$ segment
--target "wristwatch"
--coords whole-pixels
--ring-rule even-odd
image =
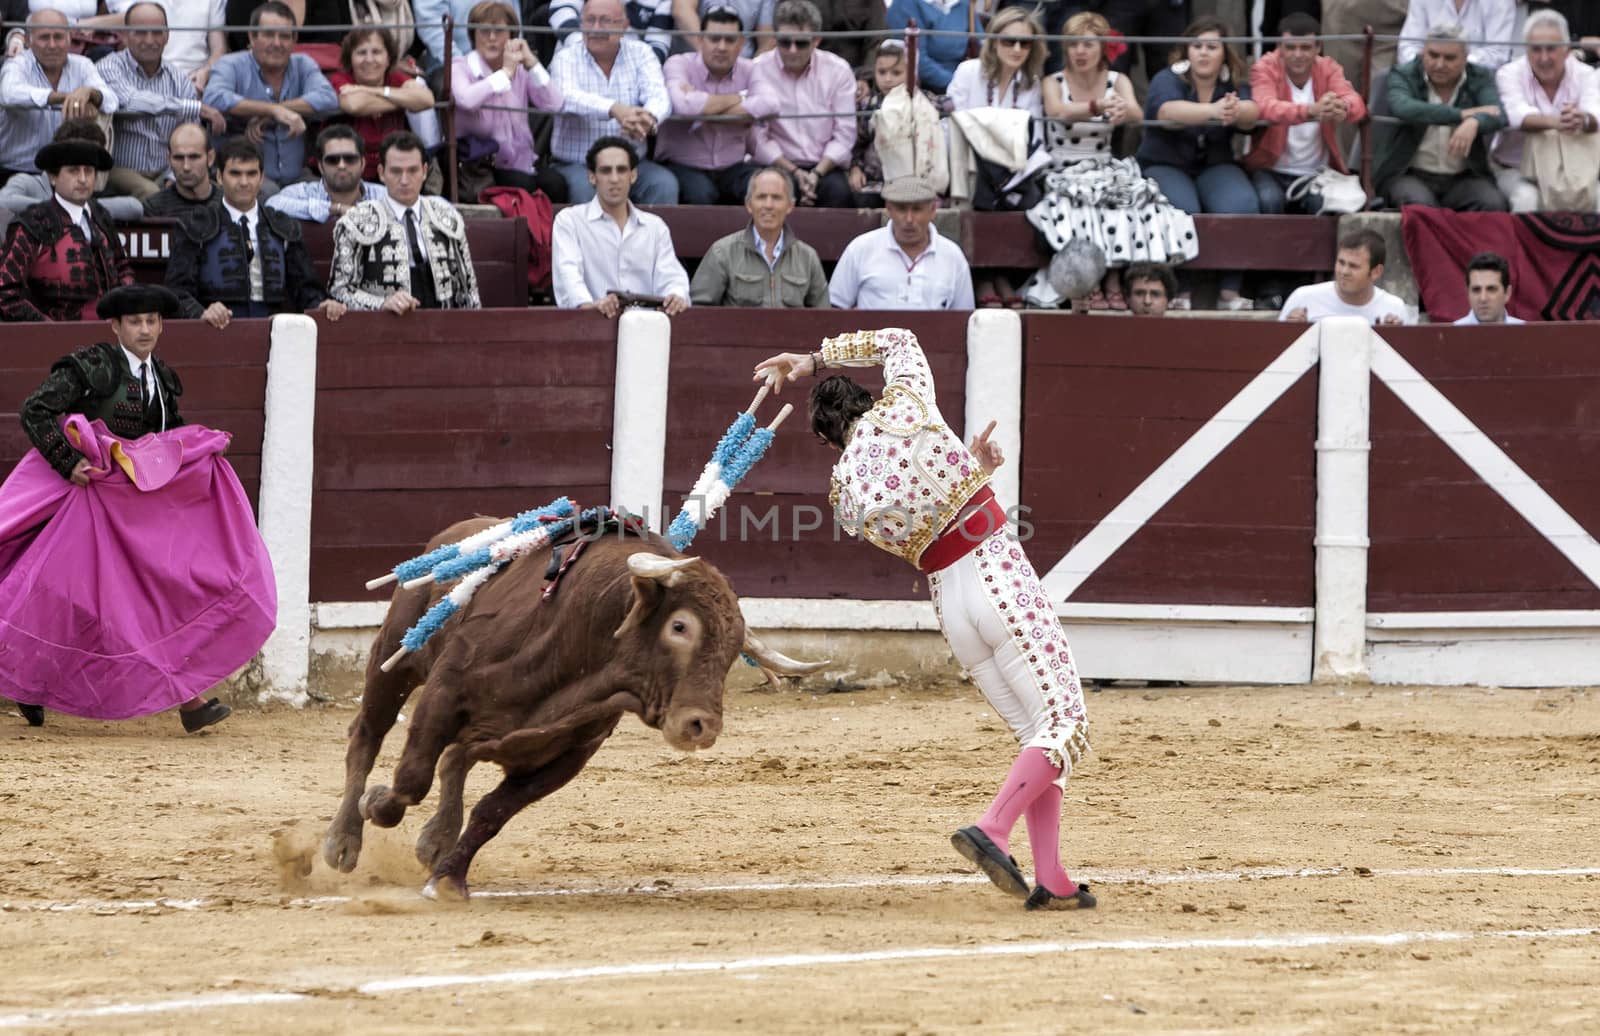
[[[391,88],[388,84],[383,87],[383,97],[388,100],[391,96]]]

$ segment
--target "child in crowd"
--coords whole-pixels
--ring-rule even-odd
[[[893,89],[906,85],[908,73],[905,42],[892,38],[882,41],[872,53],[870,65],[858,71],[857,93],[858,113],[858,131],[848,176],[855,206],[861,208],[882,208],[883,169],[875,139],[874,115],[882,107],[885,98]],[[942,116],[952,109],[946,98],[924,89],[922,93]]]

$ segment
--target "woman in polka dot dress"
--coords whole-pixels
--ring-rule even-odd
[[[1086,886],[1074,883],[1059,862],[1060,813],[1065,780],[1089,748],[1083,696],[1070,651],[1056,614],[989,484],[990,474],[1004,459],[985,431],[967,448],[938,412],[930,368],[913,332],[892,328],[826,338],[819,353],[772,356],[755,367],[755,380],[770,380],[775,388],[828,368],[884,365],[885,389],[878,401],[850,378],[837,374],[816,384],[810,396],[811,425],[817,437],[842,453],[833,471],[830,498],[840,527],[928,573],[937,616],[953,652],[1023,745],[1000,791],[982,818],[952,835],[952,845],[1005,892],[1025,899],[1028,910],[1090,908],[1096,903]],[[1031,888],[1007,850],[1011,831],[1024,816],[1034,860],[1036,887]]]
[[[1043,198],[1027,215],[1057,252],[1073,237],[1093,241],[1106,256],[1108,270],[1102,288],[1090,297],[1090,308],[1125,310],[1120,269],[1132,262],[1176,263],[1194,257],[1199,251],[1192,217],[1172,206],[1132,158],[1117,159],[1113,152],[1114,129],[1140,121],[1140,110],[1130,79],[1109,67],[1126,45],[1093,38],[1111,35],[1110,24],[1097,12],[1081,12],[1068,19],[1064,28],[1065,69],[1043,79],[1045,141],[1050,157]],[[1061,299],[1049,288],[1042,271],[1031,280],[1023,294],[1035,305],[1058,305]]]

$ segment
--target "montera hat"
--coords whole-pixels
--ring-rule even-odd
[[[103,147],[87,141],[77,140],[51,142],[38,151],[35,161],[38,167],[46,173],[57,174],[65,166],[92,166],[99,172],[111,171],[114,163],[112,155]]]
[[[902,176],[888,183],[881,192],[882,201],[904,204],[912,204],[937,201],[938,196],[932,185],[926,179],[916,176]]]
[[[166,318],[177,317],[181,310],[179,299],[171,290],[159,285],[136,284],[116,287],[104,294],[95,306],[98,317],[105,319],[118,319],[135,314],[154,313]]]

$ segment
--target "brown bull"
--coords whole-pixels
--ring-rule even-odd
[[[560,788],[578,774],[628,711],[634,713],[679,750],[709,748],[721,732],[723,688],[728,669],[743,648],[755,655],[765,668],[787,673],[811,672],[825,663],[801,664],[768,650],[746,632],[735,594],[721,572],[696,558],[684,558],[659,536],[621,538],[611,533],[587,545],[550,599],[540,599],[550,549],[523,556],[493,578],[423,646],[386,673],[380,667],[407,631],[448,588],[435,585],[396,592],[369,658],[361,710],[351,725],[343,799],[324,842],[324,860],[341,871],[353,870],[361,848],[363,819],[390,828],[426,796],[437,768],[441,786],[439,807],[417,842],[417,856],[432,873],[424,893],[467,896],[466,874],[476,852],[522,808]],[[364,786],[384,739],[407,698],[422,685],[392,788]],[[476,805],[465,831],[461,830],[465,773],[481,760],[501,765],[506,777]],[[482,517],[456,524],[433,539],[428,549],[458,541],[498,521]]]

